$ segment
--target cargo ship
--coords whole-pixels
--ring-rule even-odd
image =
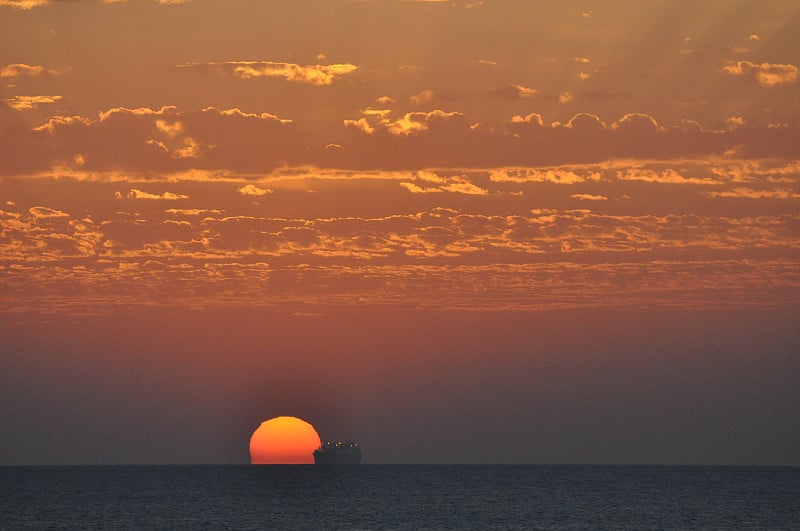
[[[361,450],[358,444],[351,441],[345,442],[324,442],[314,453],[315,464],[320,465],[355,465],[360,464],[362,455]]]

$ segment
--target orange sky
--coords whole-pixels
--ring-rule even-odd
[[[66,388],[45,384],[59,372],[52,356],[86,366],[141,373],[141,380],[121,375],[119,385],[137,396],[170,384],[164,375],[192,365],[190,351],[231,360],[228,369],[195,367],[184,408],[195,412],[202,389],[221,369],[228,399],[254,407],[251,422],[288,413],[307,418],[325,434],[361,441],[368,462],[370,436],[385,449],[379,404],[344,421],[340,412],[381,394],[376,378],[418,378],[407,366],[444,379],[459,348],[472,349],[452,337],[470,322],[473,344],[485,344],[492,383],[479,383],[468,370],[459,382],[487,404],[482,426],[509,412],[497,395],[507,370],[519,363],[535,374],[543,360],[597,347],[597,358],[641,348],[663,352],[654,367],[686,349],[689,336],[708,347],[730,323],[760,323],[749,336],[778,350],[765,352],[727,337],[732,359],[757,365],[762,356],[778,356],[768,376],[745,387],[752,403],[798,365],[795,317],[800,307],[800,44],[796,36],[800,9],[795,1],[615,1],[453,0],[185,1],[0,0],[0,340],[12,346],[6,365],[52,400],[86,385],[80,369]],[[277,389],[254,397],[248,370],[268,371],[276,365],[323,395],[309,411],[268,411],[270,399],[291,408],[298,396]],[[124,338],[149,333],[128,324],[149,313],[162,341],[139,345],[155,354],[151,374],[128,348],[107,346],[103,329],[117,329]],[[545,354],[522,324],[536,320],[579,331],[577,314],[596,335],[554,342]],[[800,462],[800,455],[749,440],[730,462]],[[225,347],[226,328],[199,340],[191,331],[232,314],[233,330],[254,342],[232,350]],[[714,461],[713,452],[634,453],[630,460]],[[373,453],[374,460],[443,460],[444,443],[411,456],[399,450]],[[339,367],[350,389],[345,399],[308,374]],[[8,412],[51,410],[24,393],[7,391]],[[404,326],[428,330],[403,347],[380,341]],[[343,330],[372,346],[379,361],[341,346]],[[765,405],[781,422],[796,412],[782,398]],[[452,389],[430,396],[444,416],[455,400]],[[758,413],[742,413],[724,426],[747,431]],[[21,456],[22,435],[5,450],[9,462],[39,459]],[[649,325],[630,335],[625,321],[638,313]],[[240,454],[209,451],[197,460],[237,460]],[[572,460],[610,460],[609,454],[576,451]],[[587,423],[560,408],[566,431]],[[621,335],[615,347],[597,339],[605,328]],[[92,434],[101,415],[79,407]],[[725,365],[715,347],[695,356]],[[716,382],[713,369],[697,388],[735,385]],[[563,373],[565,400],[580,388]],[[39,423],[18,420],[22,432],[38,433]],[[138,460],[125,448],[105,460]],[[92,461],[75,441],[73,461]],[[709,324],[705,331],[684,329],[697,319]],[[526,460],[525,438],[511,461]],[[674,397],[683,392],[677,383],[660,391]],[[796,427],[780,439],[800,443]],[[462,459],[491,460],[478,450]],[[430,352],[429,363],[408,350]],[[520,380],[519,400],[531,399]],[[182,337],[168,348],[162,337]],[[608,378],[600,367],[592,382]],[[713,414],[725,416],[724,399]],[[202,349],[219,342],[218,354]],[[570,463],[569,453],[551,458]]]

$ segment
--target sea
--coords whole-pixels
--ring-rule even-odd
[[[0,528],[9,529],[415,529],[800,529],[800,468],[783,467],[586,466],[472,466],[468,465],[252,466],[203,465],[199,466],[92,466],[0,467]]]

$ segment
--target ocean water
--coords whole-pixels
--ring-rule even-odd
[[[0,526],[5,529],[201,529],[582,529],[800,529],[800,468],[766,467],[553,466],[435,466],[367,465],[346,467],[283,466],[128,466],[0,467]]]

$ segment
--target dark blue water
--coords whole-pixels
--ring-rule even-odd
[[[0,467],[0,524],[3,528],[136,529],[146,528],[281,529],[469,529],[606,528],[669,529],[706,528],[800,529],[800,468],[587,466],[402,466],[365,465],[353,467],[275,466],[108,466],[86,467]]]

